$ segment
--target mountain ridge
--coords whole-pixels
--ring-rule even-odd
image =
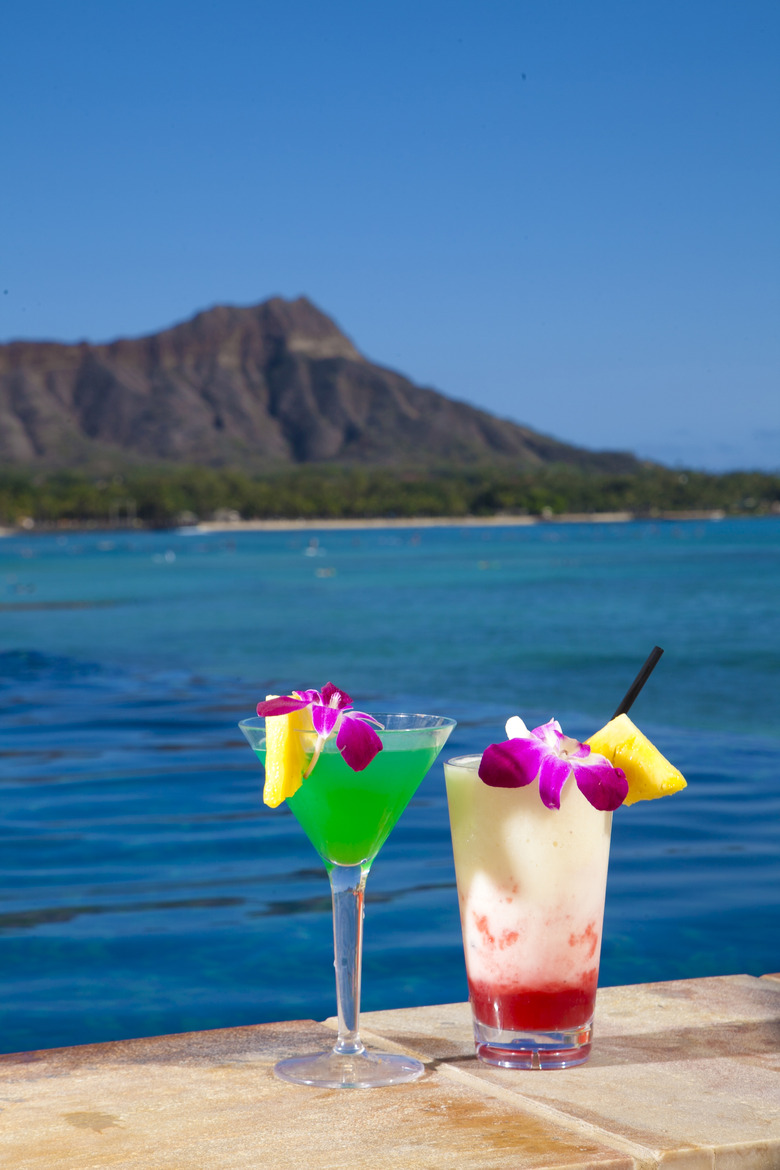
[[[9,464],[47,468],[83,467],[125,460],[134,463],[191,463],[262,470],[300,463],[337,462],[375,465],[510,462],[531,468],[560,462],[603,471],[635,471],[641,464],[632,455],[619,452],[594,452],[568,444],[450,397],[367,359],[332,319],[305,297],[274,297],[251,306],[217,305],[159,332],[100,343],[17,340],[0,345],[0,460]]]

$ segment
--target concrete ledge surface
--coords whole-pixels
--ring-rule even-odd
[[[285,1084],[272,1075],[276,1059],[329,1047],[333,1040],[332,1022],[298,1021],[0,1056],[0,1166],[13,1170],[248,1170],[266,1166],[283,1170],[433,1170],[450,1166],[465,1170],[590,1167],[618,1170],[682,1167],[686,1170],[744,1170],[780,1166],[780,974],[763,978],[734,976],[604,989],[599,992],[594,1053],[581,1068],[551,1072],[512,1072],[481,1065],[474,1056],[468,1004],[443,1005],[364,1014],[362,1030],[368,1045],[412,1052],[425,1060],[429,1072],[417,1084],[370,1091],[314,1090]]]

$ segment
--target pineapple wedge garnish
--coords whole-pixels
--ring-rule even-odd
[[[654,799],[676,792],[685,787],[687,782],[682,775],[658,750],[625,714],[620,714],[586,741],[593,751],[605,756],[613,765],[624,770],[629,788],[624,804],[630,805],[638,801]]]
[[[304,749],[304,739],[299,732],[314,731],[309,707],[286,714],[266,717],[266,738],[265,781],[263,793],[263,802],[274,809],[286,799],[294,795],[301,785],[308,762]],[[266,699],[277,698],[269,694]]]

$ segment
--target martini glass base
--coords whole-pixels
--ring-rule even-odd
[[[332,1051],[288,1059],[278,1062],[274,1068],[275,1075],[281,1079],[294,1083],[325,1088],[370,1088],[412,1082],[420,1078],[425,1071],[425,1066],[413,1058],[400,1055],[371,1053],[365,1051],[352,1055],[343,1055]]]

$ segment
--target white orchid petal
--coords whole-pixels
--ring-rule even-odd
[[[507,739],[528,738],[531,736],[531,732],[526,725],[520,716],[513,716],[507,722],[505,728]]]

